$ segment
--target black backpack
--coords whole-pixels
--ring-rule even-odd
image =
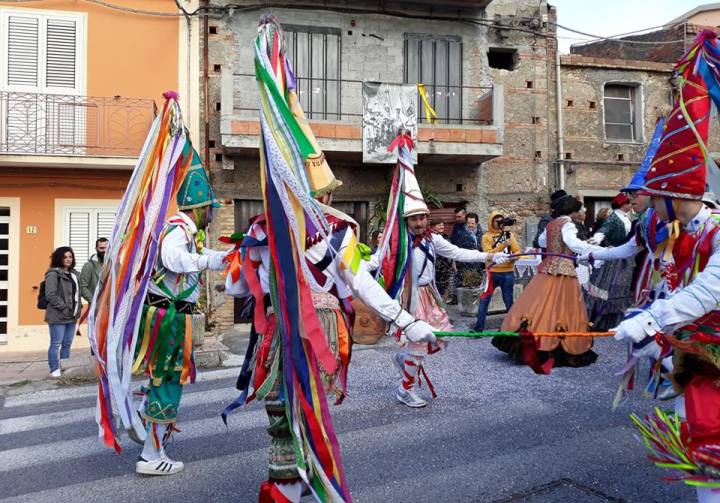
[[[48,304],[45,289],[45,282],[46,281],[42,280],[39,286],[39,290],[37,298],[37,308],[43,310],[47,308]]]

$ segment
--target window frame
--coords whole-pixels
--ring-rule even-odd
[[[49,10],[43,9],[29,9],[1,6],[0,11],[0,90],[44,94],[85,95],[87,83],[87,13]],[[37,18],[39,22],[38,73],[38,86],[16,85],[7,84],[8,65],[8,58],[7,35],[9,27],[9,17],[16,16]],[[47,19],[53,19],[65,21],[72,21],[76,23],[75,57],[75,85],[73,89],[46,85],[47,65]]]
[[[101,236],[97,236],[97,213],[113,212],[117,215],[122,200],[108,199],[55,199],[55,231],[54,236],[55,244],[55,248],[62,246],[71,246],[70,239],[70,234],[69,219],[71,212],[87,212],[91,213],[90,222],[90,233],[88,236],[88,259],[94,252],[94,244],[96,239]],[[77,265],[78,271],[83,266],[78,260]],[[111,236],[102,236],[110,239]]]
[[[341,28],[322,26],[311,26],[291,24],[282,25],[286,37],[295,36],[300,33],[308,35],[324,35],[326,46],[328,35],[337,37],[337,68],[335,69],[337,77],[333,78],[328,77],[328,67],[329,61],[326,47],[323,56],[324,78],[316,78],[312,76],[312,62],[309,62],[311,76],[298,76],[298,58],[294,57],[297,50],[296,41],[292,43],[293,52],[290,56],[298,86],[298,97],[302,104],[301,87],[301,81],[306,81],[312,84],[314,80],[322,82],[323,98],[322,110],[313,110],[313,97],[311,92],[306,106],[304,106],[304,112],[309,120],[333,120],[340,121],[342,117],[342,32]],[[336,112],[328,111],[328,82],[336,82]]]
[[[602,117],[603,138],[606,143],[624,143],[639,144],[644,143],[644,117],[643,94],[642,83],[631,81],[617,81],[611,80],[603,82],[602,87]],[[607,125],[628,125],[628,123],[619,123],[607,122],[606,117],[607,108],[606,103],[606,99],[615,100],[624,100],[624,98],[610,97],[606,96],[606,90],[607,86],[625,87],[630,90],[630,98],[626,101],[630,101],[631,127],[632,135],[632,139],[626,139],[608,138],[607,129]]]
[[[437,110],[435,88],[446,86],[449,90],[450,86],[458,89],[458,105],[459,117],[450,118],[451,102],[450,96],[447,97],[446,110],[447,117],[438,117],[438,123],[449,124],[463,124],[465,112],[463,108],[463,88],[465,75],[464,62],[464,42],[463,37],[456,35],[441,35],[411,32],[404,32],[403,37],[403,82],[407,84],[415,84],[422,83],[428,88],[428,97],[432,106]],[[409,68],[410,42],[412,38],[419,42],[428,40],[433,42],[433,83],[422,82],[422,51],[420,55],[417,75],[411,78]],[[435,82],[436,68],[437,42],[457,43],[459,47],[459,64],[458,68],[459,78],[459,84],[450,84],[451,68],[449,58],[446,65],[445,84],[439,84]],[[422,103],[418,102],[418,117],[422,116]],[[448,44],[448,53],[450,48]]]

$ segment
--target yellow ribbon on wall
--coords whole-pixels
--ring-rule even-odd
[[[432,124],[437,124],[437,114],[430,104],[424,84],[418,82],[417,87],[420,96],[423,103],[425,113],[426,121]]]

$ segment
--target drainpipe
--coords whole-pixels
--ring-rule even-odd
[[[210,132],[209,119],[209,107],[208,103],[209,97],[209,52],[208,43],[209,37],[208,33],[209,25],[208,11],[206,8],[203,13],[203,26],[202,30],[203,34],[203,63],[203,106],[203,122],[204,126],[203,139],[203,150],[206,172],[210,175],[210,159],[209,136]],[[212,317],[213,310],[212,299],[212,294],[210,285],[211,281],[211,274],[208,269],[205,274],[206,304],[206,310],[208,323]],[[206,229],[206,244],[210,241],[209,224]],[[209,0],[201,0],[201,5],[208,8]]]
[[[565,183],[564,148],[564,134],[562,108],[562,96],[561,73],[559,42],[556,34],[555,38],[556,44],[555,64],[556,76],[556,103],[557,119],[558,141],[558,157],[556,162],[558,171],[558,189],[565,189]]]

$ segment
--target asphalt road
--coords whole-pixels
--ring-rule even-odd
[[[342,448],[348,480],[356,502],[600,502],[604,501],[655,502],[694,501],[694,491],[680,484],[661,482],[662,471],[648,463],[627,418],[630,411],[649,411],[654,404],[637,393],[626,406],[614,413],[609,410],[617,379],[613,375],[624,363],[624,348],[610,340],[597,341],[598,363],[585,369],[556,369],[551,376],[536,376],[526,367],[510,363],[485,340],[454,340],[446,351],[428,358],[427,369],[440,395],[429,407],[415,411],[395,402],[393,393],[399,379],[391,363],[392,347],[380,346],[355,351],[349,379],[350,396],[343,405],[332,409]],[[232,415],[227,430],[218,416],[224,405],[235,398],[234,379],[227,378],[188,385],[178,427],[183,430],[168,449],[169,456],[185,461],[186,471],[171,477],[147,478],[134,475],[134,462],[139,450],[125,438],[126,449],[120,456],[101,446],[94,421],[94,388],[89,386],[0,397],[0,497],[9,501],[58,502],[73,501],[172,502],[257,501],[257,489],[266,476],[266,419],[262,407],[256,403]]]

